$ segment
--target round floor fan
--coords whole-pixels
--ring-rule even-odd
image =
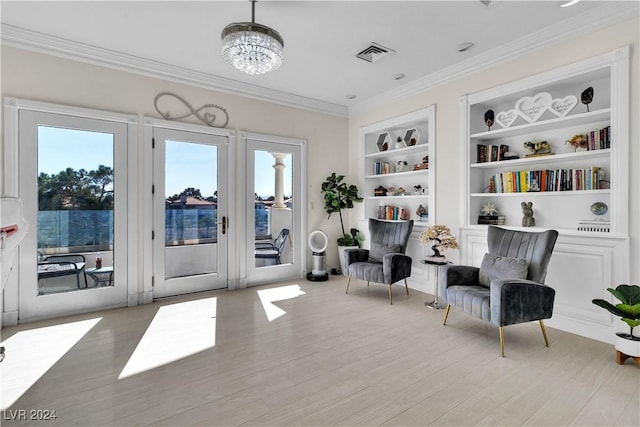
[[[324,281],[328,280],[328,274],[326,271],[326,253],[325,253],[328,243],[328,239],[326,234],[320,230],[316,230],[311,232],[308,238],[308,243],[309,247],[312,252],[312,260],[313,264],[312,271],[307,274],[307,279],[311,281]]]

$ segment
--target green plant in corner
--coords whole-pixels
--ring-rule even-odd
[[[622,338],[634,341],[640,341],[640,337],[633,336],[633,329],[640,325],[640,286],[634,285],[621,284],[614,289],[610,288],[606,289],[617,298],[622,303],[614,305],[609,302],[602,299],[593,299],[592,303],[607,310],[611,313],[617,316],[631,328],[629,334],[618,333],[617,335]]]
[[[357,186],[348,184],[343,182],[345,175],[338,175],[334,172],[321,184],[321,191],[324,195],[324,199],[325,203],[324,207],[329,219],[333,213],[338,213],[340,217],[342,233],[342,237],[338,239],[338,245],[343,246],[357,246],[362,239],[357,229],[351,229],[349,234],[345,232],[342,214],[342,209],[350,209],[354,207],[354,203],[364,201],[360,195]]]

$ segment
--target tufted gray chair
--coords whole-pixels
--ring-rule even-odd
[[[405,255],[407,245],[413,226],[413,220],[394,222],[385,221],[369,218],[370,249],[348,249],[344,251],[345,271],[342,273],[349,277],[346,290],[348,292],[352,277],[369,282],[385,284],[389,285],[389,294],[390,304],[392,304],[392,292],[391,285],[403,279],[408,296],[408,285],[406,279],[411,273],[411,257]]]
[[[549,345],[543,321],[552,317],[555,291],[544,284],[548,264],[558,235],[558,231],[531,232],[510,230],[489,225],[488,232],[488,253],[484,258],[480,268],[460,265],[447,265],[440,268],[440,291],[446,305],[444,325],[452,307],[480,319],[490,322],[499,327],[501,351],[501,356],[504,357],[504,326],[538,320],[547,348]]]

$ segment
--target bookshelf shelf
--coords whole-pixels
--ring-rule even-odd
[[[420,195],[408,195],[400,196],[402,195],[392,196],[379,196],[365,197],[365,200],[395,200],[399,202],[400,200],[405,199],[424,199],[428,196],[426,194],[422,194]]]
[[[494,193],[471,193],[469,197],[473,198],[516,197],[522,198],[523,197],[527,198],[536,197],[580,197],[592,195],[603,196],[608,197],[611,192],[609,189],[600,189],[598,190],[587,190],[553,191],[527,192]]]
[[[544,132],[551,130],[565,128],[571,126],[577,126],[602,121],[606,121],[610,120],[611,108],[605,108],[600,110],[590,112],[573,114],[565,117],[543,120],[538,122],[481,132],[470,135],[470,138],[480,141],[484,141],[489,140],[534,132]]]
[[[523,158],[508,160],[477,163],[470,163],[469,168],[492,169],[505,169],[517,167],[525,165],[528,167],[539,165],[566,164],[570,162],[576,162],[593,159],[606,159],[610,157],[611,149],[603,149],[599,150],[564,153],[538,157]]]
[[[420,143],[410,147],[406,147],[398,149],[393,149],[385,151],[368,154],[363,157],[370,159],[385,158],[391,156],[395,156],[406,155],[414,153],[419,153],[424,152],[427,144]]]
[[[368,175],[363,178],[367,179],[378,179],[398,177],[412,175],[421,175],[428,174],[429,170],[427,168],[422,170],[411,171],[401,172],[393,172],[385,174],[380,174]]]

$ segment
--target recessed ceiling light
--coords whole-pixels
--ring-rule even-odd
[[[456,50],[459,52],[463,52],[467,51],[471,49],[475,46],[475,44],[471,42],[465,42],[456,46]]]
[[[574,5],[578,3],[581,0],[570,0],[572,1],[568,1],[560,5],[560,7],[569,7]]]
[[[396,74],[395,74],[391,77],[395,80],[400,80],[406,77],[406,75],[402,73],[398,73]]]
[[[350,100],[353,99],[354,99],[358,96],[354,94],[349,94],[345,96],[345,98]]]

